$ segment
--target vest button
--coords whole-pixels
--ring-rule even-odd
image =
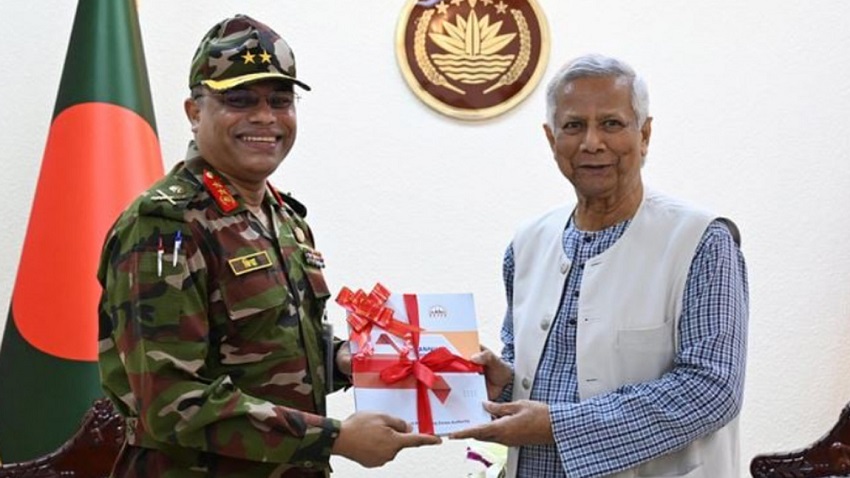
[[[550,325],[550,321],[547,317],[542,320],[540,324],[541,329],[545,331],[548,330],[548,329]]]
[[[522,381],[522,386],[525,390],[529,390],[531,387],[531,383],[530,379],[526,378],[523,378]]]
[[[562,262],[560,265],[560,271],[562,274],[566,274],[568,272],[569,268],[569,264],[565,262]]]

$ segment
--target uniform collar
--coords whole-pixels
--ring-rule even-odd
[[[234,214],[248,210],[242,197],[234,186],[229,182],[227,178],[206,161],[201,155],[194,140],[188,144],[185,162],[185,169],[190,172],[197,182],[203,186],[213,199],[220,211],[225,214]],[[281,208],[281,201],[277,193],[272,191],[271,187],[267,182],[263,202],[276,210]]]

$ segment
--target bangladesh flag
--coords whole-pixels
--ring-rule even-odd
[[[51,452],[71,437],[95,399],[102,397],[97,366],[97,307],[100,291],[95,275],[100,251],[106,233],[118,214],[163,172],[136,7],[133,0],[79,0],[43,159],[0,351],[0,458],[6,463],[25,461]]]

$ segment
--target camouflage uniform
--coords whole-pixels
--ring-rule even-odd
[[[329,475],[328,459],[341,422],[325,417],[325,342],[322,337],[322,320],[329,291],[320,269],[322,265],[300,203],[269,188],[264,199],[273,216],[274,231],[268,231],[241,202],[236,190],[191,148],[188,158],[136,200],[119,218],[106,239],[98,274],[103,291],[100,307],[100,367],[104,389],[127,420],[127,444],[116,466],[115,475],[132,477],[235,476],[313,477]],[[182,236],[175,267],[173,258],[178,231]],[[345,386],[340,375],[331,388]]]

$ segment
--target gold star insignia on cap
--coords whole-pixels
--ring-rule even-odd
[[[264,51],[260,54],[261,63],[271,63],[272,54],[269,54],[266,50],[262,50]]]
[[[438,12],[438,14],[442,15],[446,15],[449,7],[444,1],[440,1],[440,3],[436,5],[436,8]]]
[[[244,61],[244,64],[253,63],[255,63],[255,55],[249,51],[246,51],[246,52],[242,57]]]
[[[508,6],[508,5],[503,2],[505,1],[500,0],[499,4],[495,5],[497,12],[501,14],[505,14],[507,10]]]

